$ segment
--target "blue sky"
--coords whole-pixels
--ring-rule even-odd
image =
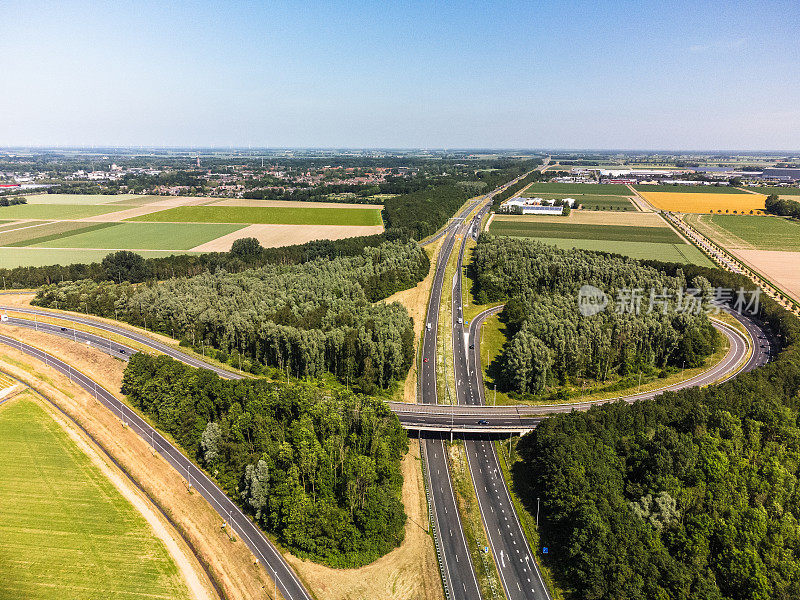
[[[183,2],[86,2],[0,2],[0,65],[0,145],[233,145],[242,146],[731,149],[800,150],[800,2],[591,2]]]

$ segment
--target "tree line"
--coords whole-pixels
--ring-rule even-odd
[[[538,161],[503,161],[496,163],[499,168],[492,170],[483,170],[455,179],[447,175],[442,178],[447,183],[433,184],[434,180],[427,181],[423,190],[400,195],[385,201],[384,216],[388,229],[381,234],[334,240],[318,240],[304,244],[273,248],[250,249],[247,253],[239,252],[235,246],[230,252],[217,252],[198,254],[178,254],[166,257],[145,259],[142,267],[135,270],[138,278],[128,280],[134,283],[152,279],[160,280],[175,277],[193,276],[208,271],[223,269],[231,273],[271,264],[299,264],[320,258],[330,258],[359,255],[365,248],[376,247],[387,241],[421,239],[441,227],[476,190],[471,184],[480,184],[488,191],[532,168]],[[98,282],[108,280],[116,281],[121,271],[113,267],[110,271],[100,262],[63,265],[29,266],[0,269],[0,275],[6,288],[28,289],[58,282],[90,279]],[[116,257],[112,261],[125,261],[129,259]]]
[[[767,212],[781,216],[788,216],[793,218],[800,219],[800,202],[788,199],[781,199],[778,195],[772,194],[765,199],[765,208]]]
[[[280,543],[296,554],[342,569],[366,565],[399,545],[404,538],[405,513],[400,497],[403,478],[399,463],[408,449],[407,437],[395,415],[378,399],[303,383],[280,384],[261,379],[223,380],[211,371],[189,367],[166,356],[155,356],[139,353],[132,357],[124,373],[122,391],[133,405],[153,419],[159,428],[172,436],[182,448],[212,475],[226,493],[264,529],[276,535]]]
[[[602,381],[631,379],[635,373],[661,372],[668,367],[698,367],[719,348],[720,338],[704,312],[713,294],[708,278],[698,275],[689,281],[681,271],[672,275],[629,258],[601,255],[590,251],[560,249],[541,242],[482,234],[474,251],[470,270],[475,283],[473,290],[479,303],[506,301],[506,307],[500,317],[506,325],[507,340],[493,367],[500,389],[536,396],[576,381]],[[605,293],[608,306],[597,314],[585,315],[579,311],[578,292],[583,285],[594,286]],[[651,303],[650,290],[656,291],[659,297]]]
[[[176,278],[141,285],[84,280],[42,286],[34,300],[35,305],[78,311],[117,319],[182,339],[196,348],[207,346],[247,359],[250,369],[265,365],[279,368],[296,377],[319,377],[326,371],[368,393],[405,377],[414,357],[412,321],[403,305],[375,302],[423,278],[429,267],[427,254],[414,242],[386,242],[380,246],[365,248],[361,255],[331,259],[318,259],[299,265],[269,265],[236,273],[208,272],[189,278]]]
[[[0,197],[0,207],[12,206],[14,205],[27,204],[27,198],[23,196],[13,196],[5,195]]]
[[[549,551],[545,559],[569,598],[771,599],[800,597],[800,482],[797,475],[800,456],[800,321],[770,299],[762,298],[759,317],[772,330],[783,349],[772,363],[719,385],[668,392],[652,400],[606,405],[547,419],[517,444],[521,461],[514,466],[513,483],[530,511],[541,498],[540,538]],[[710,268],[648,261],[651,266],[689,277],[705,277],[716,286],[735,289],[754,285],[742,276]]]

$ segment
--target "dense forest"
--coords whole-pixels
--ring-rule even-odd
[[[631,259],[578,250],[566,250],[534,241],[482,234],[474,251],[471,272],[475,282],[473,291],[479,303],[504,300],[507,306],[500,316],[506,325],[508,340],[494,366],[499,389],[535,395],[576,380],[606,381],[613,377],[625,378],[639,372],[661,371],[670,366],[698,367],[719,347],[719,337],[704,311],[712,295],[711,285],[704,276],[696,276],[689,281],[680,271],[673,275]],[[597,314],[585,316],[579,312],[578,289],[587,284],[603,290],[609,300],[609,307]],[[637,314],[632,293],[628,298],[625,290],[641,290]],[[650,307],[650,289],[656,290],[661,297]]]
[[[771,599],[800,597],[800,487],[798,483],[800,464],[800,322],[767,297],[761,301],[761,315],[784,346],[776,361],[717,386],[667,393],[653,400],[600,406],[591,410],[552,417],[521,440],[517,447],[522,460],[514,468],[514,485],[531,511],[540,497],[540,537],[549,552],[545,559],[569,597],[584,599],[659,598],[670,599]],[[704,277],[714,285],[728,288],[753,287],[744,277],[714,269],[649,261],[650,266],[688,277]]]
[[[122,390],[133,405],[154,419],[159,429],[168,433],[213,476],[231,498],[237,501],[264,529],[277,535],[280,542],[293,552],[336,567],[355,567],[371,562],[400,544],[404,538],[405,513],[399,496],[403,481],[399,462],[408,449],[408,440],[398,421],[382,401],[343,390],[334,391],[309,384],[277,384],[261,379],[223,380],[211,371],[194,369],[165,356],[155,357],[140,353],[133,356],[124,374]]]
[[[778,196],[773,194],[768,196],[765,201],[765,208],[767,212],[781,216],[787,216],[800,219],[800,202],[794,200],[782,199]]]
[[[412,321],[402,304],[375,302],[422,279],[429,268],[428,256],[415,242],[386,242],[378,247],[366,247],[359,256],[314,260],[298,265],[268,265],[238,273],[208,272],[189,278],[177,278],[141,285],[83,280],[41,287],[33,303],[37,305],[79,311],[114,318],[180,338],[199,348],[203,344],[248,359],[245,366],[251,370],[261,364],[277,367],[296,377],[317,377],[327,371],[369,393],[405,376],[414,357]]]

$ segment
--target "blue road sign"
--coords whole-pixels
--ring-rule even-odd
[[[542,549],[543,554],[548,554],[549,552],[549,548],[547,547],[543,547],[543,551]]]

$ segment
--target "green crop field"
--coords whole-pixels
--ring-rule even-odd
[[[111,251],[107,249],[62,249],[15,247],[0,247],[0,268],[12,268],[22,266],[44,266],[60,264],[65,265],[76,263],[86,263],[99,262]],[[190,253],[185,251],[165,251],[144,250],[136,252],[146,258],[163,257],[178,254],[185,254]]]
[[[36,219],[40,220],[75,219],[95,216],[123,210],[123,206],[88,205],[45,204],[26,204],[4,207],[0,207],[0,218],[7,219]]]
[[[80,205],[99,205],[113,202],[124,203],[143,196],[132,194],[120,194],[116,195],[104,194],[35,194],[26,197],[29,204],[47,204]]]
[[[38,243],[27,243],[31,247],[56,248],[130,249],[171,250],[188,250],[196,246],[241,229],[244,225],[228,224],[158,223],[125,223],[100,224],[102,227],[93,227],[88,231],[81,231],[65,236],[56,236]]]
[[[783,217],[720,215],[707,216],[703,219],[710,218],[713,225],[727,230],[758,249],[773,250],[800,251],[800,223]]]
[[[166,599],[189,599],[188,589],[162,542],[156,538],[145,520],[122,496],[50,416],[32,399],[20,398],[0,407],[0,546],[0,598],[53,600],[87,598]]]
[[[611,252],[637,259],[653,259],[662,261],[693,264],[710,267],[714,267],[713,263],[695,246],[683,243],[670,244],[666,243],[639,242],[577,239],[542,237],[544,238],[531,238],[545,243],[554,245],[560,248],[569,249],[574,248],[595,251]]]
[[[324,207],[249,207],[210,206],[188,206],[169,209],[129,219],[129,221],[215,223],[275,224],[320,225],[371,226],[381,225],[380,211],[376,209],[367,209]]]
[[[0,230],[0,246],[25,246],[55,238],[74,232],[99,227],[104,227],[110,225],[105,223],[92,223],[72,221],[66,221],[50,222],[45,221],[32,223],[26,222],[6,231]]]
[[[631,191],[627,186],[620,184],[596,184],[552,183],[541,183],[537,182],[528,187],[524,195],[530,197],[543,193],[564,194],[568,195],[573,194],[616,195],[632,195]]]
[[[684,193],[718,193],[741,194],[749,193],[735,187],[727,186],[701,185],[660,185],[656,184],[650,185],[645,184],[632,186],[638,191],[643,192],[661,192]]]
[[[492,234],[520,237],[553,238],[563,238],[587,240],[618,241],[668,243],[683,243],[682,239],[669,227],[649,227],[614,225],[599,225],[526,221],[496,220],[491,225],[490,230]]]
[[[791,187],[769,186],[749,186],[744,188],[765,195],[794,196],[800,195],[800,187]]]
[[[603,210],[626,211],[635,211],[636,209],[627,197],[615,196],[591,195],[580,195],[575,198],[581,205],[584,210]]]

